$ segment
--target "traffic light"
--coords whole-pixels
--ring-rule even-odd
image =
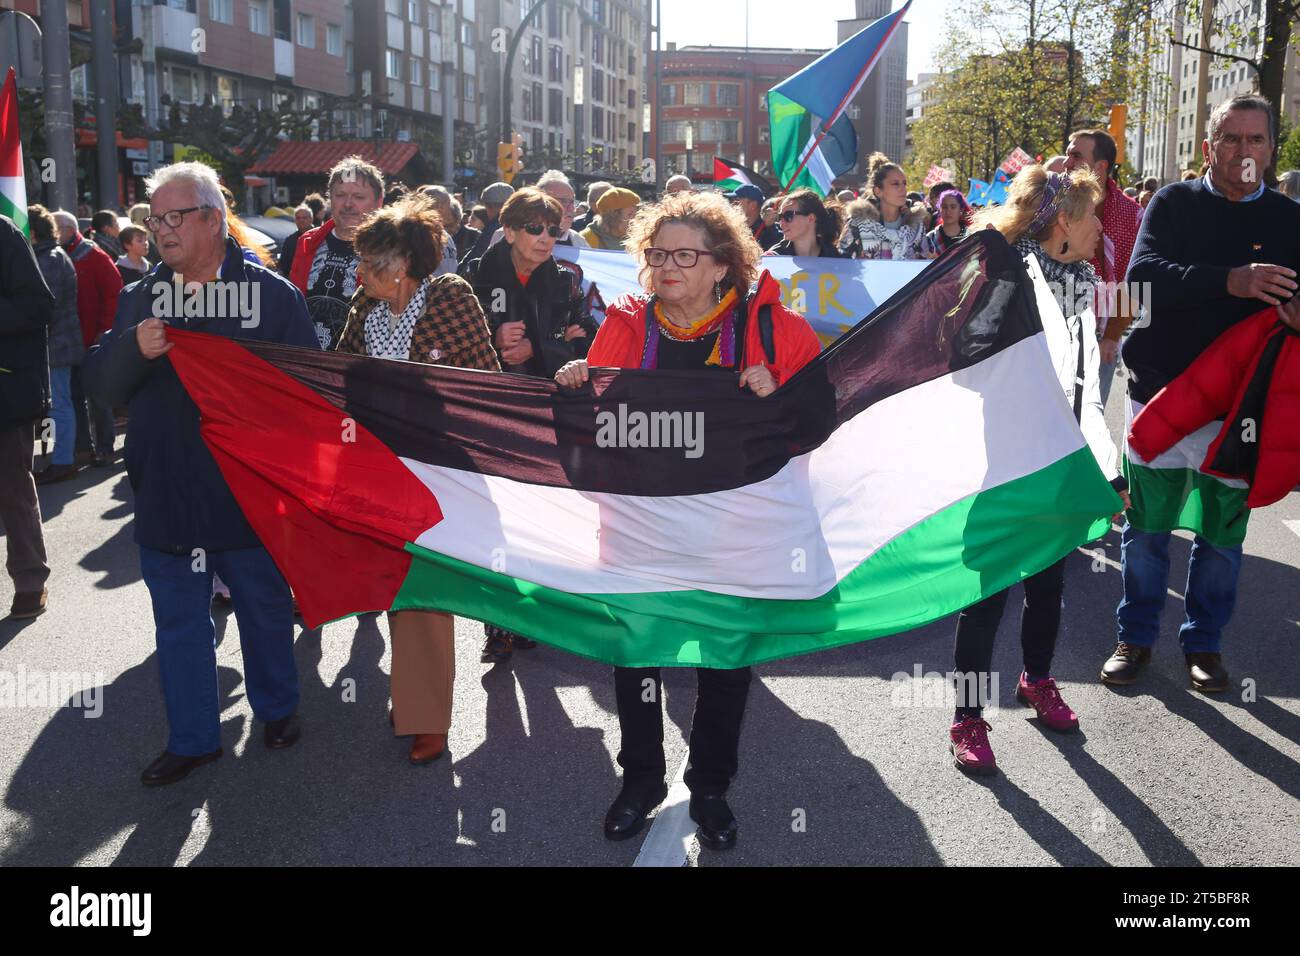
[[[524,166],[523,149],[523,138],[519,133],[513,133],[511,143],[499,143],[497,166],[503,182],[511,183],[515,175],[523,171]]]
[[[1122,165],[1125,161],[1125,131],[1127,116],[1127,106],[1123,104],[1115,104],[1110,107],[1107,131],[1115,142],[1117,151],[1116,165]]]

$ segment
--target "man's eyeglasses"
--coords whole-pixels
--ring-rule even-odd
[[[533,236],[540,236],[545,232],[551,237],[557,239],[562,235],[562,231],[559,226],[551,225],[547,226],[539,223],[531,223],[522,227],[523,231]]]
[[[143,219],[143,224],[150,232],[157,233],[161,228],[163,223],[173,229],[178,229],[181,225],[185,215],[199,210],[215,208],[210,205],[201,205],[182,209],[171,210],[160,216],[148,216]]]
[[[714,255],[710,251],[685,248],[672,250],[652,247],[645,250],[645,261],[652,267],[660,267],[666,264],[667,260],[671,256],[675,264],[681,268],[691,268],[695,266],[700,255]]]
[[[791,223],[796,215],[809,215],[809,213],[797,210],[789,210],[780,214],[778,218],[785,223]]]

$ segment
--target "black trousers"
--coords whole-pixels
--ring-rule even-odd
[[[1024,667],[1030,675],[1048,675],[1060,626],[1065,563],[1063,559],[1023,581],[1025,596],[1021,619],[1021,638]],[[980,707],[980,701],[973,699],[975,688],[982,685],[983,680],[963,679],[965,675],[987,675],[991,671],[994,642],[1007,602],[1008,591],[1004,590],[969,607],[959,614],[956,630],[954,654],[954,679],[957,692],[957,707],[974,709]]]
[[[697,698],[689,739],[689,761],[684,780],[693,794],[722,795],[737,771],[739,738],[752,673],[749,667],[725,670],[697,668]],[[663,745],[662,690],[660,668],[613,668],[621,738],[618,762],[623,769],[625,782],[663,780],[666,774]]]

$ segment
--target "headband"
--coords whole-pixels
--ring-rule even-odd
[[[1053,219],[1058,212],[1066,194],[1072,185],[1072,181],[1069,175],[1064,173],[1048,172],[1042,199],[1038,210],[1030,224],[1027,231],[1029,235],[1037,234]]]

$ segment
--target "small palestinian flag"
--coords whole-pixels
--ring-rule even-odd
[[[1246,534],[1250,510],[1247,504],[1249,486],[1244,480],[1214,475],[1203,470],[1210,448],[1223,429],[1224,421],[1212,422],[1184,437],[1171,447],[1147,461],[1127,442],[1121,468],[1128,482],[1132,505],[1126,516],[1133,527],[1149,532],[1164,532],[1180,529],[1191,531],[1218,547],[1236,547],[1242,544]],[[1145,406],[1129,397],[1126,406],[1125,434],[1131,436],[1134,421]]]
[[[753,185],[760,189],[766,198],[773,192],[771,185],[762,177],[743,166],[732,164],[715,157],[713,173],[714,184],[724,192],[733,190],[744,185]]]
[[[25,235],[29,235],[24,167],[19,124],[19,108],[15,70],[10,66],[0,94],[0,213],[8,217]]]
[[[494,624],[587,657],[619,665],[738,667],[879,637],[931,623],[1035,573],[1105,532],[1120,503],[1084,442],[1055,374],[1025,264],[997,233],[983,230],[945,255],[766,399],[737,388],[734,371],[593,370],[588,388],[564,393],[550,380],[329,353],[171,330],[170,361],[199,410],[202,436],[253,527],[295,590],[309,626],[364,611],[418,608],[442,610]]]

